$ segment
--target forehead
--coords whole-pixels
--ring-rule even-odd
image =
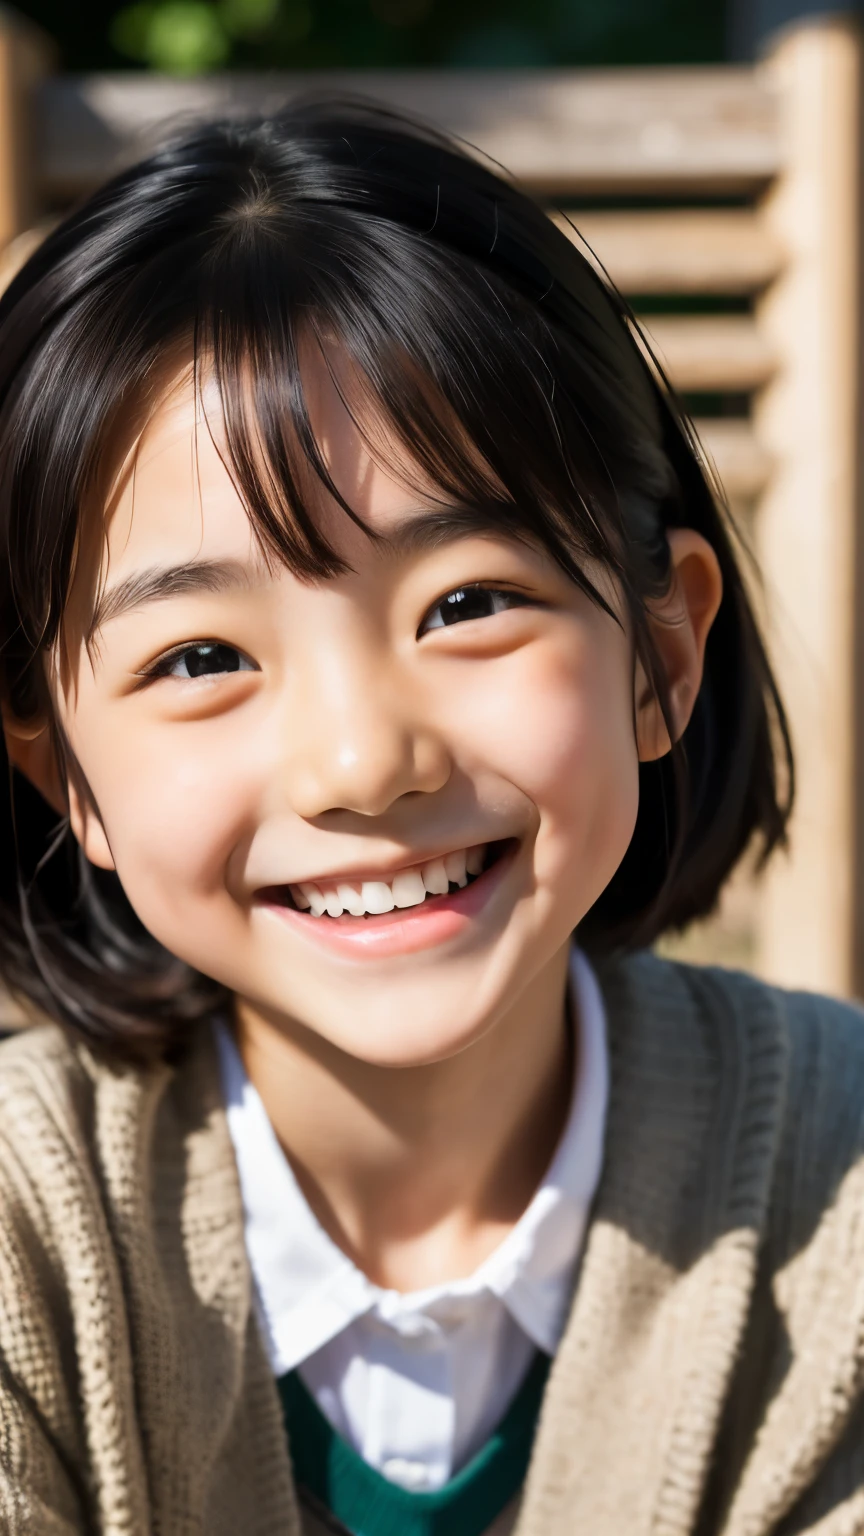
[[[120,579],[145,566],[213,558],[253,560],[261,557],[250,518],[230,472],[225,427],[216,383],[205,375],[196,385],[190,363],[175,373],[124,454],[109,495],[100,529],[99,578]],[[432,493],[423,489],[422,476],[376,421],[361,432],[343,398],[343,391],[320,356],[304,360],[303,387],[311,424],[324,464],[345,501],[369,527],[384,534],[410,510],[416,511]],[[329,544],[353,566],[371,543],[309,470],[302,487],[304,499]],[[369,445],[380,441],[383,455]]]

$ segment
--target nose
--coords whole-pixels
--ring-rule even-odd
[[[316,666],[304,667],[302,698],[294,694],[285,733],[288,744],[288,790],[293,811],[308,821],[339,809],[371,817],[383,815],[398,798],[412,792],[433,793],[448,782],[452,766],[448,748],[432,722],[423,719],[422,698],[407,678],[395,676],[382,658],[357,652],[337,655],[332,652],[319,656]]]

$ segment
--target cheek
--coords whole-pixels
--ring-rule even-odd
[[[633,729],[630,689],[624,677],[606,678],[595,674],[580,691],[558,731],[548,731],[539,743],[530,766],[541,821],[537,850],[538,873],[581,917],[599,896],[620,865],[633,834],[638,808],[638,758]],[[549,693],[566,712],[570,679],[564,670]]]
[[[176,931],[176,921],[182,909],[184,927],[195,909],[190,897],[206,901],[224,896],[226,860],[246,832],[255,788],[243,777],[241,757],[229,731],[190,727],[166,729],[150,722],[146,729],[119,730],[107,736],[79,729],[87,748],[79,757],[96,801],[123,888],[144,924],[166,942],[166,931]]]
[[[559,895],[571,887],[575,905],[593,902],[617,869],[632,837],[638,806],[638,756],[634,733],[631,667],[627,641],[618,633],[589,644],[581,634],[525,648],[501,663],[501,675],[464,702],[460,713],[474,752],[532,803],[536,818],[535,868],[543,883],[557,888]]]

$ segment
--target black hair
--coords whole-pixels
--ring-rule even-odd
[[[686,733],[663,760],[642,765],[636,831],[622,864],[578,931],[594,951],[639,945],[710,912],[730,870],[755,837],[765,858],[784,837],[792,793],[792,761],[785,718],[736,559],[727,514],[707,477],[687,421],[659,371],[646,360],[625,301],[530,197],[444,136],[367,103],[308,100],[272,117],[199,125],[108,182],[50,233],[0,299],[0,658],[6,703],[24,719],[41,708],[46,656],[59,637],[83,513],[97,493],[113,426],[146,397],[167,348],[184,341],[213,369],[224,409],[229,464],[263,549],[306,578],[325,579],[341,568],[307,504],[310,469],[358,521],[330,481],[307,415],[298,354],[308,341],[348,355],[370,405],[444,500],[544,546],[575,583],[604,604],[585,572],[598,560],[619,583],[640,658],[663,704],[666,685],[648,626],[646,605],[669,588],[668,528],[687,525],[703,534],[717,554],[724,584],[723,600],[707,644],[704,678]],[[7,985],[91,1043],[141,1055],[164,1050],[219,1002],[220,988],[165,951],[139,924],[116,877],[88,866],[60,816],[12,769],[0,809],[5,856],[0,874],[0,966]]]

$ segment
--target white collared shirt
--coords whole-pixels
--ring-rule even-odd
[[[594,975],[583,954],[573,948],[571,987],[577,1031],[577,1074],[568,1120],[548,1171],[524,1213],[498,1247],[470,1277],[405,1295],[373,1284],[325,1233],[305,1200],[226,1026],[217,1027],[222,1083],[244,1204],[246,1246],[256,1287],[262,1331],[275,1376],[296,1369],[328,1420],[365,1460],[392,1481],[413,1491],[433,1491],[444,1485],[486,1442],[517,1392],[538,1349],[553,1356],[560,1341],[572,1297],[589,1210],[600,1176],[608,1089],[608,1062],[603,1001]]]

